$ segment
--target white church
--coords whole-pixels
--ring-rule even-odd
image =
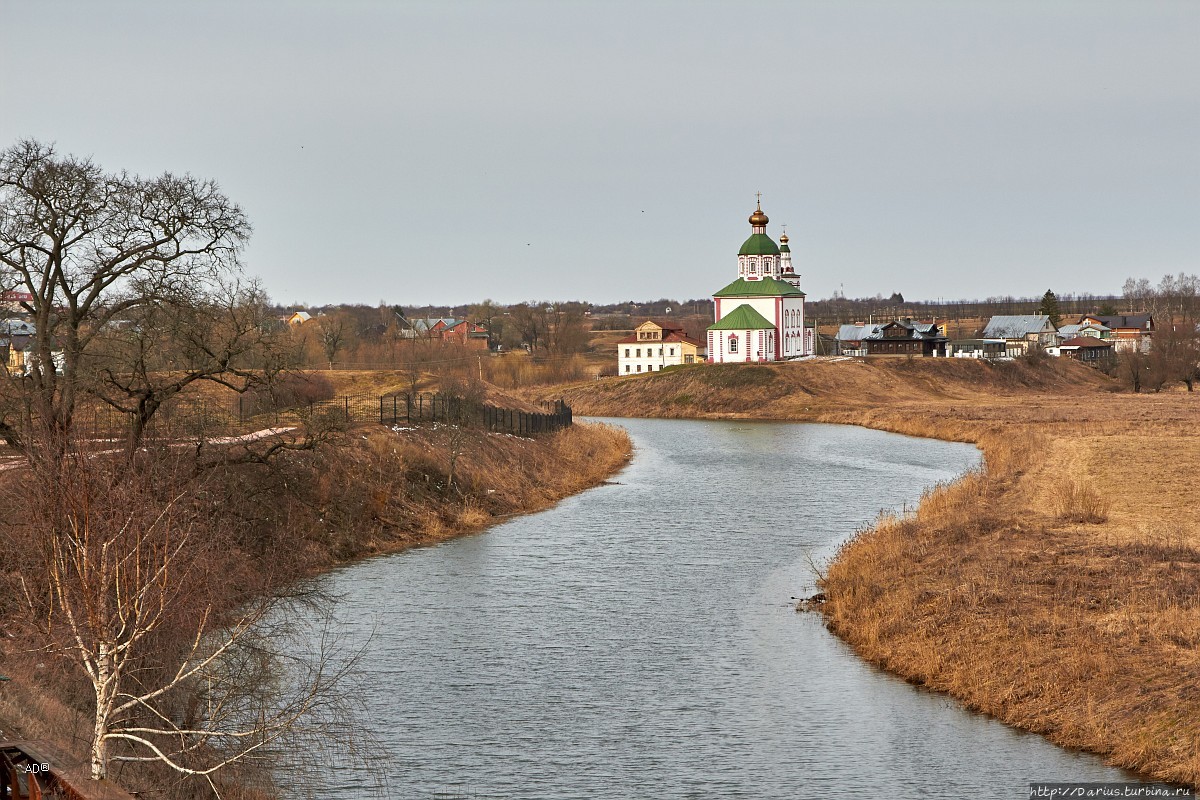
[[[808,355],[813,352],[813,330],[804,326],[804,292],[799,289],[800,277],[794,270],[786,232],[781,236],[778,244],[767,235],[766,226],[769,220],[762,210],[760,197],[755,212],[748,218],[753,232],[740,248],[738,256],[739,273],[736,280],[714,294],[715,323],[707,328],[707,345],[708,361],[715,363],[780,360]]]

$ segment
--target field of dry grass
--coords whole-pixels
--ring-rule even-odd
[[[1200,497],[1193,476],[1200,473],[1200,395],[1180,391],[1146,395],[1118,393],[1104,376],[1073,363],[987,365],[979,362],[844,361],[692,368],[639,378],[597,381],[561,390],[580,414],[685,417],[759,417],[859,424],[903,433],[977,443],[986,455],[983,471],[929,493],[913,516],[882,521],[845,545],[823,579],[827,624],[865,658],[912,681],[957,696],[969,706],[1062,744],[1099,753],[1112,763],[1164,780],[1200,787]]]

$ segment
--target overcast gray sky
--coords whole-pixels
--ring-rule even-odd
[[[910,300],[1119,290],[1124,278],[1200,269],[1200,1],[693,2],[76,2],[0,0],[0,147],[29,135],[116,169],[152,174],[170,170],[215,178],[246,210],[256,229],[245,262],[278,302],[423,304],[536,299],[621,300],[704,297],[736,277],[736,255],[759,190],[774,238],[785,222],[809,298],[901,292]]]

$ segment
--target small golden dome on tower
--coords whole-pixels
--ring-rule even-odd
[[[786,244],[789,240],[789,238],[786,233],[784,233],[780,236],[780,240],[779,240],[781,244]]]

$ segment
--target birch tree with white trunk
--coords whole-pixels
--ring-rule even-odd
[[[331,651],[323,646],[292,660],[282,659],[267,624],[274,605],[261,583],[244,586],[245,598],[213,597],[210,585],[227,592],[230,583],[212,577],[237,570],[222,554],[229,549],[204,521],[193,484],[164,495],[163,488],[181,484],[160,467],[141,465],[141,473],[128,473],[125,460],[68,453],[65,458],[34,462],[44,492],[31,502],[31,515],[39,527],[40,567],[21,571],[24,599],[44,651],[84,676],[94,695],[90,752],[91,779],[103,782],[117,762],[157,762],[179,775],[206,781],[219,797],[215,775],[230,766],[256,757],[303,726],[335,725],[340,698],[337,687],[346,674],[348,662],[335,666]]]

